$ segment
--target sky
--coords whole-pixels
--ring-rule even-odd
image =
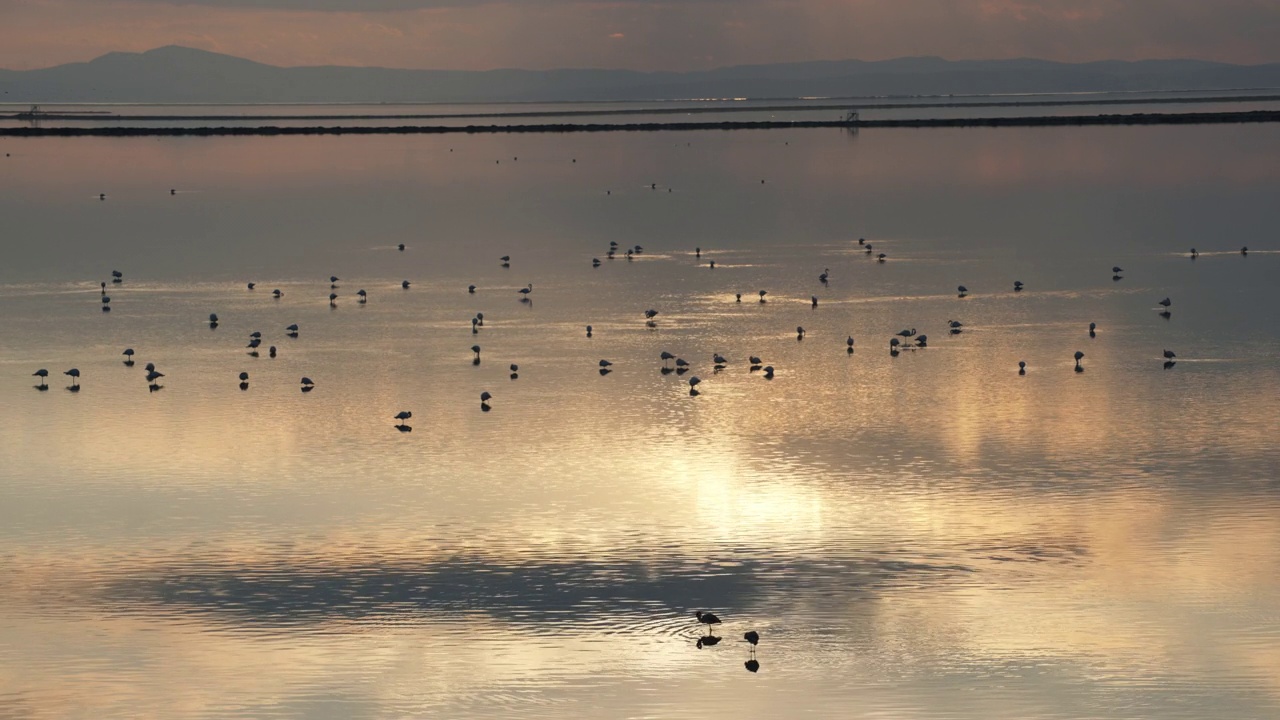
[[[874,60],[923,54],[961,60],[1032,57],[1071,62],[1111,59],[1194,58],[1239,63],[1280,62],[1280,0],[0,0],[0,68],[28,69],[86,60],[111,51],[142,51],[174,43],[284,66],[327,64],[442,69],[593,67],[645,70],[693,70],[740,64],[852,58]]]

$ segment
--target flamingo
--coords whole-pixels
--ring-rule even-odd
[[[251,290],[255,290],[256,283],[252,282],[248,282],[247,285],[247,289]]]
[[[1080,363],[1081,359],[1084,357],[1084,353],[1081,351],[1076,351],[1074,354],[1075,364],[1075,368],[1074,368],[1076,372],[1083,372],[1083,368]]]
[[[801,326],[797,326],[796,330],[797,334],[797,340],[802,340],[805,336],[805,329]]]
[[[724,366],[727,362],[726,358],[716,352],[713,356],[713,364],[720,366]]]
[[[336,276],[331,276],[330,279],[331,285],[331,289],[338,287],[337,282],[341,279]]]
[[[1089,327],[1089,336],[1092,338],[1096,337],[1096,326],[1097,328],[1096,322],[1090,322]]]
[[[397,245],[398,250],[402,252],[405,251],[406,247],[405,243],[401,243]]]
[[[957,289],[960,297],[964,297],[968,292],[967,286],[961,285]]]
[[[1157,303],[1166,308],[1171,307],[1171,298],[1167,297]]]
[[[367,292],[363,289],[359,289],[356,294],[359,298],[359,303],[367,303]]]
[[[1196,248],[1192,247],[1189,252],[1190,259],[1194,259],[1198,258],[1199,253],[1197,252]]]
[[[404,289],[409,289],[411,284],[409,280],[403,280],[400,286]]]
[[[1026,375],[1026,361],[1019,361],[1018,365],[1019,367],[1019,375]]]
[[[531,282],[524,288],[519,289],[518,291],[522,296],[522,300],[528,300],[529,296],[533,289]]]
[[[760,290],[758,293],[759,297],[761,303],[765,303],[766,301],[765,297],[768,293],[764,290]]]
[[[877,255],[877,260],[879,263],[883,263],[886,261],[887,255],[882,252]]]
[[[586,336],[589,338],[593,337],[593,328],[591,325],[587,325],[586,328]]]
[[[292,338],[298,337],[299,330],[299,326],[296,324],[292,324],[286,327],[288,336]]]
[[[815,296],[811,296],[811,307],[815,309],[818,305],[818,299],[816,295]]]
[[[1020,281],[1014,281],[1014,292],[1020,292],[1023,288],[1023,283]]]
[[[46,379],[50,372],[46,369],[42,368],[34,372],[31,376],[39,377],[41,383],[39,387],[43,389],[43,388],[47,387],[46,383]]]
[[[901,337],[907,338],[915,336],[917,332],[915,328],[910,329],[904,329],[896,334]]]
[[[336,300],[338,296],[336,293],[331,292],[329,295],[329,302],[331,307],[336,305]]]
[[[774,370],[773,366],[765,366],[763,370],[765,379],[769,380],[773,379],[774,374]]]
[[[124,362],[125,366],[132,366],[134,361],[133,362],[133,358],[135,351],[131,348],[126,348],[122,354],[126,358]]]
[[[747,631],[743,637],[746,642],[750,643],[751,647],[751,652],[754,653],[759,641],[760,637],[759,633],[755,631]]]
[[[711,626],[722,623],[722,622],[714,613],[699,611],[695,611],[695,616],[698,622],[707,626],[709,633]]]
[[[754,366],[759,366],[762,362],[761,358],[753,355],[749,357],[749,363]]]
[[[402,421],[406,420],[412,417],[413,413],[410,411],[400,411],[393,419],[397,420]]]
[[[613,363],[605,359],[601,359],[598,363],[599,367],[603,369],[603,368],[607,368],[612,367]]]
[[[272,292],[273,297],[277,299],[281,298],[283,296],[283,292],[282,291],[278,289],[274,289]]]
[[[305,376],[300,379],[302,393],[303,392],[310,392],[314,388],[315,384],[310,378]]]
[[[468,290],[469,294],[474,294],[476,291],[476,285],[472,284],[468,286]]]
[[[481,347],[478,345],[471,346],[471,350],[474,354],[474,363],[478,364],[480,360]]]
[[[510,267],[510,256],[505,255],[500,258],[501,262],[501,267],[505,268]]]
[[[1168,359],[1172,359],[1176,357],[1176,354],[1172,351],[1165,349],[1163,353],[1164,358]]]

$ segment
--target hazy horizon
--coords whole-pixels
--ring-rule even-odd
[[[0,67],[23,70],[88,60],[111,51],[138,52],[168,45],[184,45],[284,67],[328,65],[455,70],[578,68],[689,71],[744,64],[934,56],[956,60],[1034,58],[1065,62],[1193,58],[1241,65],[1280,62],[1280,6],[1237,0],[1208,4],[1191,0],[1138,0],[1131,2],[1048,0],[941,0],[832,2],[828,0],[750,0],[729,5],[711,1],[654,3],[626,0],[604,3],[552,0],[521,5],[483,0],[319,0],[112,0],[104,3],[85,0],[0,0]]]

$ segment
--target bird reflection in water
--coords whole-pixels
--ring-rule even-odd
[[[714,635],[706,635],[708,636],[700,637],[695,644],[698,649],[702,649],[704,646],[709,647],[718,644],[722,638]]]

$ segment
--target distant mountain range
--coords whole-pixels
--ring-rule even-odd
[[[1073,64],[1027,59],[988,61],[950,61],[930,56],[871,62],[852,60],[740,66],[693,72],[641,72],[621,70],[547,70],[440,71],[329,66],[281,68],[227,55],[170,45],[142,53],[110,53],[88,62],[27,71],[0,70],[0,102],[46,103],[107,102],[206,103],[345,103],[660,100],[732,97],[766,98],[887,96],[1280,88],[1280,64],[1244,66],[1193,60],[1109,61]]]

